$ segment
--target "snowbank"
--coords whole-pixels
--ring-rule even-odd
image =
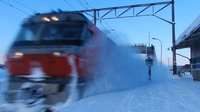
[[[152,82],[146,85],[138,87],[134,89],[117,92],[108,93],[94,96],[88,97],[77,102],[57,112],[199,112],[200,108],[200,101],[199,103],[200,96],[199,91],[200,93],[200,83],[192,81],[192,77],[188,75],[186,76],[182,76],[184,77],[178,79],[176,78],[163,81],[156,82]]]

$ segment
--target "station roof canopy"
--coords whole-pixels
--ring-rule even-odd
[[[178,38],[176,41],[176,49],[179,49],[191,47],[196,45],[200,45],[200,14],[185,30]]]

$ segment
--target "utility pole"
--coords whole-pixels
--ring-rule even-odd
[[[149,48],[150,46],[150,31],[149,33]]]
[[[93,14],[94,18],[94,25],[96,25],[97,17],[96,18],[97,13],[96,15],[96,10],[94,8],[94,16]]]
[[[173,47],[172,47],[173,61],[173,75],[176,75],[177,73],[177,69],[176,56],[176,52],[175,39],[175,20],[174,7],[174,0],[172,0],[172,43]]]
[[[167,58],[168,62],[168,66],[169,66],[170,58]]]

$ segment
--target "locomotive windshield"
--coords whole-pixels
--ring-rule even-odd
[[[52,40],[81,40],[83,38],[84,30],[85,23],[81,22],[71,22],[67,23],[54,23],[32,24],[24,25],[21,30],[18,36],[16,41],[29,41]]]

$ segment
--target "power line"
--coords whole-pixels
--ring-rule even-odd
[[[9,3],[3,2],[5,1],[0,0],[0,2],[1,2],[17,10],[26,14],[30,15],[30,14],[14,6]]]
[[[111,31],[115,30],[109,25],[108,24],[105,20],[104,22],[105,24],[110,27]]]
[[[19,17],[18,17],[14,15],[8,13],[4,11],[0,10],[0,12],[10,16],[18,19],[24,19]]]
[[[110,27],[110,30],[109,30],[102,24],[102,20],[99,21],[101,22],[99,22],[103,28],[109,32],[112,31],[114,31],[114,29],[109,25],[108,24],[106,21],[103,21],[106,25]]]
[[[5,14],[0,12],[0,15],[2,15],[10,18],[18,21],[22,21],[16,18]]]
[[[82,2],[83,1],[77,0],[82,7],[86,9],[88,9],[86,5],[85,7],[85,4]]]
[[[20,18],[11,14],[9,14],[5,12],[0,10],[0,15],[2,15],[10,18],[18,21],[20,21],[24,18]]]
[[[109,34],[110,36],[109,36],[111,39],[113,39],[116,43],[119,44],[119,43],[126,43],[124,40],[122,40],[117,37],[120,37],[110,25],[108,25],[108,23],[106,21],[103,21],[107,26],[109,26],[111,30],[109,30],[103,25],[102,20],[101,21],[99,21],[100,24],[104,29],[108,35]],[[113,33],[111,33],[111,31],[114,31]],[[112,34],[110,35],[110,34]],[[113,35],[114,34],[114,35]],[[112,36],[111,36],[112,35]]]
[[[6,1],[11,5],[9,0]]]
[[[37,11],[31,8],[26,5],[21,3],[21,2],[14,0],[13,1],[25,7],[30,10],[35,11],[33,12],[37,13]]]
[[[93,9],[86,0],[84,0],[85,3],[92,9]]]
[[[75,10],[76,10],[72,5],[65,0],[64,0],[65,2],[66,3],[72,8]]]
[[[108,34],[109,30],[103,25],[101,19],[99,22],[100,24]]]

